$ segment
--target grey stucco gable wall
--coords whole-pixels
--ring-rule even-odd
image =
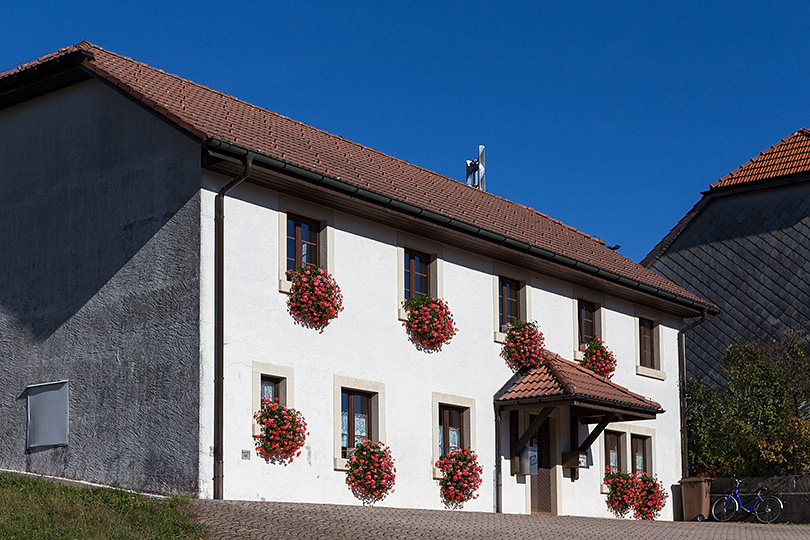
[[[199,439],[200,146],[98,81],[87,81],[0,112],[0,200],[4,200],[0,247],[0,467],[72,478],[155,493],[197,492]],[[26,385],[69,379],[69,445],[26,451]]]
[[[746,341],[775,338],[785,331],[810,329],[810,287],[808,283],[810,259],[810,178],[795,183],[713,197],[667,249],[651,266],[654,271],[718,305],[722,312],[689,332],[686,337],[687,376],[701,376],[713,384],[721,384],[724,380],[719,362],[729,345],[736,339]]]

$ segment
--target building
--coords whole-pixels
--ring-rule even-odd
[[[715,386],[725,381],[719,363],[725,354],[727,346],[737,339],[745,341],[774,338],[787,331],[806,331],[810,313],[810,291],[807,286],[810,257],[810,130],[800,129],[711,185],[698,202],[643,260],[642,264],[685,288],[711,300],[721,309],[721,314],[702,323],[690,332],[686,347],[688,376],[700,376]]]
[[[186,491],[203,497],[357,504],[343,481],[352,431],[389,444],[397,465],[396,491],[382,505],[441,509],[435,468],[443,432],[476,451],[485,470],[479,498],[464,506],[470,510],[607,516],[601,480],[606,463],[625,470],[648,469],[670,487],[681,477],[678,334],[684,320],[714,306],[606,247],[604,243],[533,210],[82,41],[0,75],[0,114],[4,201],[2,339],[0,467],[73,478],[153,492]],[[285,306],[290,285],[284,274],[291,260],[313,262],[330,271],[342,289],[345,310],[321,333],[294,323]],[[302,455],[287,467],[265,463],[254,452],[252,417],[264,389],[305,414],[309,433]],[[460,332],[439,353],[427,354],[412,345],[401,324],[406,288],[446,299]],[[552,355],[548,365],[515,378],[499,355],[509,317],[538,321]],[[581,340],[599,334],[620,360],[612,382],[598,377],[574,364]],[[343,403],[355,403],[362,411],[357,417]]]

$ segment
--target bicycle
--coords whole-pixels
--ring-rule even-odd
[[[750,508],[746,508],[741,499],[739,491],[739,487],[743,484],[739,479],[733,478],[737,485],[730,494],[717,499],[712,505],[711,510],[712,517],[717,521],[725,522],[729,520],[740,510],[753,515],[762,523],[771,523],[775,521],[780,517],[783,510],[783,501],[778,497],[778,493],[762,496],[762,492],[767,490],[767,488],[761,488],[757,491],[755,499],[752,502]]]

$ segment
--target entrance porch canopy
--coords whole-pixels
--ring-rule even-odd
[[[571,425],[570,451],[579,453],[586,452],[609,423],[656,419],[656,415],[665,412],[658,403],[631,391],[575,363],[564,359],[553,353],[546,353],[544,364],[527,372],[515,374],[496,394],[494,398],[498,419],[503,412],[510,412],[510,456],[512,460],[512,475],[517,472],[519,456],[532,437],[556,407],[568,408]],[[519,434],[517,418],[519,411],[527,411],[536,415],[524,432]],[[579,424],[597,424],[586,438],[580,442],[578,436]]]

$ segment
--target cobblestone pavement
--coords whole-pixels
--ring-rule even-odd
[[[187,509],[208,526],[205,540],[278,540],[297,539],[320,540],[397,540],[401,539],[460,540],[508,539],[513,540],[601,540],[605,538],[661,540],[810,540],[810,525],[696,522],[658,522],[570,517],[558,517],[382,508],[373,507],[233,501],[193,500]]]

